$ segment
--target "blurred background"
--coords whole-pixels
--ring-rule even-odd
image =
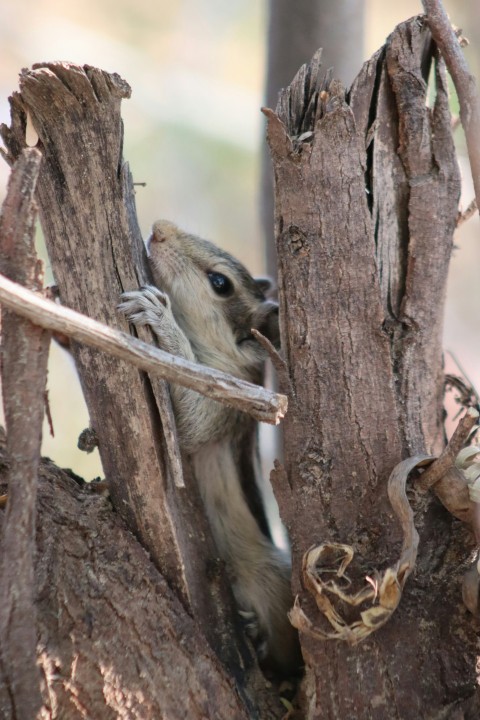
[[[155,218],[167,217],[193,233],[209,238],[240,258],[254,274],[266,272],[263,227],[269,225],[269,211],[261,213],[261,187],[268,175],[268,162],[261,178],[265,148],[262,104],[273,104],[279,88],[288,83],[302,62],[307,61],[317,47],[324,47],[325,66],[335,65],[337,75],[348,85],[362,64],[382,43],[397,23],[423,10],[420,1],[405,0],[397,5],[376,0],[300,0],[294,5],[299,18],[285,20],[290,0],[253,0],[157,0],[156,4],[142,0],[63,0],[0,0],[2,20],[0,27],[0,122],[9,123],[8,97],[17,87],[19,70],[40,61],[63,60],[92,65],[120,74],[132,87],[132,98],[122,104],[125,130],[124,158],[129,161],[135,181],[147,184],[137,188],[137,207],[141,228],[146,237]],[[459,229],[451,268],[445,330],[445,348],[454,352],[473,383],[480,389],[479,274],[480,264],[478,215]],[[89,421],[70,355],[52,343],[48,386],[55,438],[44,428],[43,453],[89,480],[102,473],[97,453],[87,455],[76,450],[77,437]],[[463,28],[471,43],[466,52],[469,65],[478,77],[480,18],[477,0],[444,1],[453,22]],[[464,183],[464,208],[473,196],[461,129],[456,134]],[[0,201],[4,196],[9,168],[0,160]],[[270,54],[278,71],[266,77],[266,61]],[[53,281],[47,262],[47,282]],[[455,370],[447,355],[448,369]]]

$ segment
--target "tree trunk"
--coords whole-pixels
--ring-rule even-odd
[[[32,119],[44,157],[36,194],[49,254],[62,303],[109,325],[127,329],[126,322],[116,310],[122,291],[134,289],[149,281],[145,252],[136,219],[131,178],[122,158],[122,127],[119,102],[130,94],[129,86],[118,77],[88,66],[81,67],[64,63],[50,63],[21,73],[21,92],[12,96],[12,127],[2,126],[1,133],[7,148],[6,158],[11,165],[25,147],[26,109]],[[128,364],[84,345],[75,344],[73,350],[115,509],[150,554],[154,564],[183,607],[185,618],[193,618],[200,643],[205,637],[225,669],[234,677],[245,708],[253,717],[260,716],[278,716],[282,705],[270,689],[259,697],[258,686],[265,686],[251,646],[246,642],[227,582],[223,565],[219,563],[193,475],[185,462],[185,488],[174,486],[175,462],[174,441],[168,442],[168,405],[163,384]],[[93,664],[86,674],[100,673],[99,684],[105,682],[90,641],[90,650],[84,657]],[[102,716],[98,696],[84,702],[86,716]],[[138,688],[143,694],[154,682],[148,673]],[[185,718],[185,710],[179,702],[177,716],[172,708],[169,717]],[[76,669],[64,664],[65,683]],[[53,706],[50,717],[60,717]],[[172,640],[173,646],[182,642],[180,637]],[[130,684],[129,670],[123,677]],[[161,705],[161,691],[156,700]]]
[[[387,495],[387,481],[395,465],[413,455],[436,454],[443,448],[441,323],[446,280],[459,194],[459,179],[452,142],[444,71],[422,18],[401,25],[360,73],[346,97],[341,84],[321,76],[317,55],[282,95],[276,113],[267,111],[276,185],[276,226],[282,330],[290,405],[285,424],[285,468],[278,465],[271,478],[293,546],[293,588],[299,596],[291,618],[300,626],[306,673],[300,692],[303,718],[478,718],[473,621],[462,606],[459,578],[472,538],[433,496],[410,491],[420,542],[417,565],[389,622],[378,628],[365,620],[384,614],[386,566],[398,598],[407,576],[398,558],[403,536]],[[42,672],[42,718],[271,718],[283,715],[277,693],[261,677],[238,625],[188,466],[183,489],[174,486],[175,448],[163,433],[169,423],[163,388],[123,363],[82,347],[76,353],[106,472],[112,486],[111,503],[45,462],[39,474],[35,581],[38,664]],[[11,161],[19,155],[25,140],[26,109],[35,123],[44,157],[37,196],[62,301],[113,325],[122,324],[114,309],[121,291],[137,286],[146,277],[129,178],[121,157],[120,100],[129,90],[119,78],[95,69],[57,63],[25,71],[13,103],[12,128],[1,128]],[[313,581],[324,573],[342,586],[343,600],[326,613],[325,594],[314,598]],[[426,105],[427,77],[434,57],[437,98],[431,111]],[[316,544],[329,549],[320,566],[310,567],[303,554]],[[373,605],[346,606],[350,590],[373,593]],[[321,634],[359,636],[361,631],[368,639],[352,647],[342,640],[318,641]],[[356,554],[346,570],[327,564],[347,557]],[[12,462],[1,451],[0,469]],[[30,491],[27,521],[33,517]],[[4,705],[2,717],[15,717]]]
[[[325,66],[334,68],[336,76],[346,84],[352,81],[364,57],[363,45],[365,4],[363,0],[300,0],[294,3],[287,0],[268,0],[268,44],[267,48],[265,102],[267,107],[275,107],[280,91],[289,84],[300,66],[308,60],[318,48],[322,47],[322,55]],[[277,266],[274,236],[273,190],[271,161],[266,146],[262,154],[261,211],[266,246],[267,271],[272,277],[276,276]]]
[[[275,170],[275,216],[283,345],[288,366],[293,400],[285,421],[285,467],[273,473],[274,489],[292,542],[294,566],[293,581],[300,606],[312,627],[328,633],[328,626],[300,581],[303,555],[311,546],[326,542],[347,543],[356,555],[347,572],[355,591],[398,556],[401,533],[387,496],[387,480],[394,466],[407,456],[437,452],[443,447],[442,409],[443,387],[441,332],[446,280],[460,189],[451,131],[445,75],[423,18],[416,18],[398,27],[381,50],[363,67],[346,98],[341,84],[321,76],[317,54],[282,94],[275,114],[269,111],[268,136]],[[416,574],[408,580],[400,606],[389,622],[363,643],[353,647],[340,640],[321,643],[307,632],[301,638],[307,667],[303,703],[306,718],[403,718],[478,717],[479,705],[475,679],[475,641],[472,618],[463,609],[459,573],[472,541],[434,497],[414,495],[413,500],[420,545]],[[435,61],[436,99],[431,111],[426,105],[427,81],[432,57]],[[336,608],[347,624],[362,618],[342,603]]]
[[[82,718],[123,719],[168,718],[250,718],[234,688],[234,680],[227,674],[174,593],[106,498],[44,459],[40,466],[38,486],[35,585],[37,621],[37,660],[42,677],[43,709],[37,717],[74,720]],[[5,482],[5,469],[9,462],[3,432],[0,438],[0,484]],[[34,713],[11,714],[0,703],[0,717],[33,720]]]
[[[9,499],[1,529],[0,586],[0,712],[7,717],[34,717],[42,705],[36,656],[36,611],[34,600],[35,521],[36,515],[37,477],[40,454],[50,332],[1,307],[1,371],[9,463],[7,468]],[[43,273],[36,257],[34,243],[36,214],[33,199],[42,156],[36,149],[30,149],[19,161],[9,181],[7,194],[0,218],[0,269],[9,279],[37,291],[43,287]],[[25,430],[25,409],[29,410],[30,432]]]

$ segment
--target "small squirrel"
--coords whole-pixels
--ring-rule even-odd
[[[171,385],[170,389],[181,450],[190,456],[218,552],[225,562],[239,610],[256,645],[260,661],[282,674],[293,674],[301,664],[298,638],[286,615],[292,604],[289,557],[272,543],[257,479],[256,423],[245,414],[178,385]],[[155,223],[147,247],[154,280],[158,287],[150,286],[122,294],[120,309],[134,325],[150,325],[162,350],[223,371],[257,384],[262,383],[265,352],[252,335],[251,329],[256,328],[275,345],[279,345],[278,305],[264,296],[272,286],[268,278],[254,279],[239,261],[210,242],[184,232],[171,222],[161,220]]]

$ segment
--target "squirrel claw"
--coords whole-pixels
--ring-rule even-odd
[[[118,310],[123,313],[130,322],[136,325],[154,325],[163,314],[170,311],[170,300],[167,294],[164,293],[154,286],[146,286],[137,290],[128,291],[121,294],[121,298],[122,302],[117,306]]]

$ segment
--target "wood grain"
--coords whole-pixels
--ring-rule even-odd
[[[34,576],[37,479],[42,433],[50,333],[2,306],[1,321],[2,332],[1,370],[5,419],[7,434],[8,500],[2,525],[0,563],[0,717],[23,718],[35,717],[41,705],[40,678],[36,661],[36,619]],[[0,269],[14,280],[38,290],[43,280],[42,268],[36,257],[34,242],[36,213],[34,194],[41,162],[41,154],[35,149],[24,150],[13,168],[0,218]],[[24,417],[28,408],[28,421]]]

